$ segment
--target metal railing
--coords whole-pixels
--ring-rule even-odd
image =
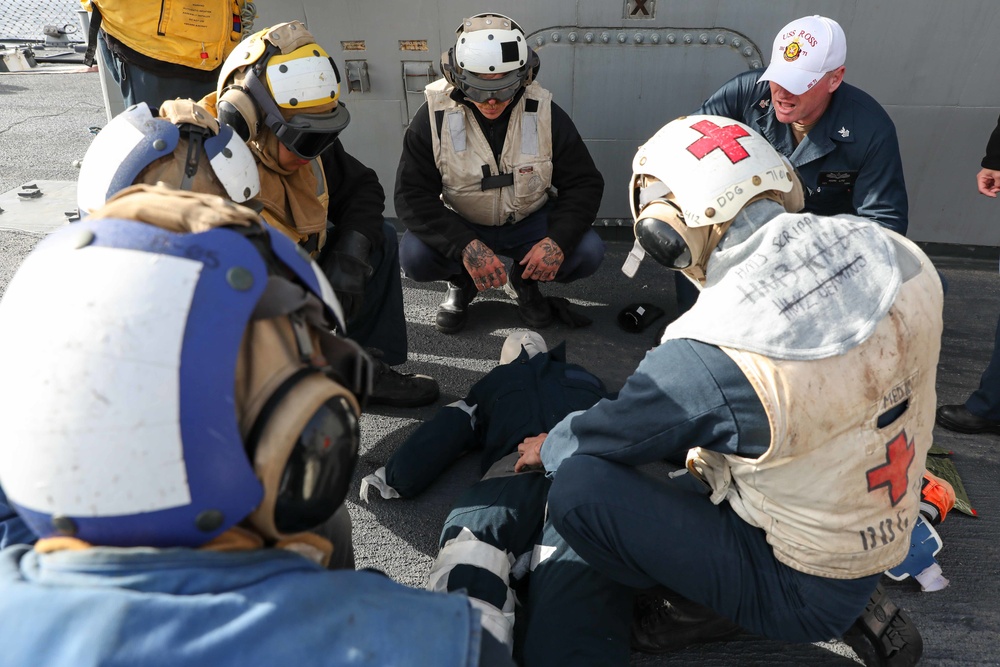
[[[82,30],[78,13],[82,9],[79,0],[0,0],[0,40],[34,42],[44,42],[46,38],[46,27],[50,25],[50,30],[61,33],[64,38],[71,42],[86,42],[86,36]]]

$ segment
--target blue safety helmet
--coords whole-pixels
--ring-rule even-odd
[[[163,158],[174,156],[173,160],[162,161],[169,167],[151,173],[143,182],[159,181],[176,189],[217,194],[238,203],[245,203],[260,193],[260,184],[256,162],[251,152],[231,127],[218,121],[206,110],[191,100],[172,100],[164,102],[161,108],[169,110],[170,118],[158,115],[143,102],[130,107],[115,117],[98,133],[83,159],[78,184],[78,206],[82,217],[101,207],[111,196],[137,182],[144,170]]]
[[[246,519],[264,537],[275,539],[323,523],[343,501],[356,461],[359,435],[357,417],[371,384],[371,362],[357,345],[331,332],[344,326],[342,311],[320,270],[289,238],[259,222],[253,212],[215,197],[182,194],[163,188],[148,188],[143,194],[163,197],[151,206],[209,203],[210,219],[229,216],[234,221],[195,233],[173,232],[158,225],[108,215],[112,205],[129,201],[129,193],[101,211],[44,239],[24,261],[0,302],[0,483],[22,518],[39,537],[71,536],[98,546],[197,547]]]

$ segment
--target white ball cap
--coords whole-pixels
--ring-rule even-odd
[[[786,25],[774,39],[770,64],[758,81],[772,81],[794,95],[801,95],[809,90],[827,73],[844,65],[846,58],[846,36],[840,25],[834,20],[817,15],[798,19]]]

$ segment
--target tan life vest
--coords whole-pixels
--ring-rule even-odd
[[[799,571],[828,578],[853,579],[881,572],[898,565],[908,554],[910,533],[916,520],[927,451],[931,447],[936,404],[935,384],[942,326],[942,289],[934,267],[920,249],[907,239],[890,232],[896,246],[901,266],[910,265],[896,299],[871,336],[842,355],[806,361],[782,360],[722,347],[750,380],[768,415],[772,438],[768,450],[756,460],[697,448],[688,453],[688,468],[713,488],[712,500],[717,504],[726,499],[741,518],[764,530],[778,560]],[[877,418],[888,410],[904,404],[907,408],[896,420],[879,428]]]
[[[129,0],[80,0],[85,10],[96,4],[101,12],[103,30],[135,51],[151,58],[196,69],[209,71],[220,67],[227,56],[241,40],[241,14],[246,0],[163,0],[156,2]]]
[[[542,207],[547,201],[552,179],[552,145],[551,94],[536,83],[530,84],[511,112],[499,165],[471,109],[449,97],[453,87],[443,78],[425,87],[435,160],[442,179],[442,199],[447,206],[469,221],[483,226],[497,226],[516,223]],[[442,123],[436,121],[436,114],[442,114]]]

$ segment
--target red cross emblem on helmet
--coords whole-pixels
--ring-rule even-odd
[[[704,135],[686,148],[686,149],[700,161],[714,150],[720,149],[733,164],[749,157],[749,152],[739,143],[738,139],[751,136],[746,130],[738,125],[732,125],[721,127],[708,120],[701,120],[690,127]]]
[[[887,488],[892,506],[896,506],[905,495],[909,484],[908,473],[909,468],[915,457],[915,449],[912,439],[907,442],[905,430],[886,445],[886,463],[878,466],[867,471],[868,490],[871,492],[883,487]]]

